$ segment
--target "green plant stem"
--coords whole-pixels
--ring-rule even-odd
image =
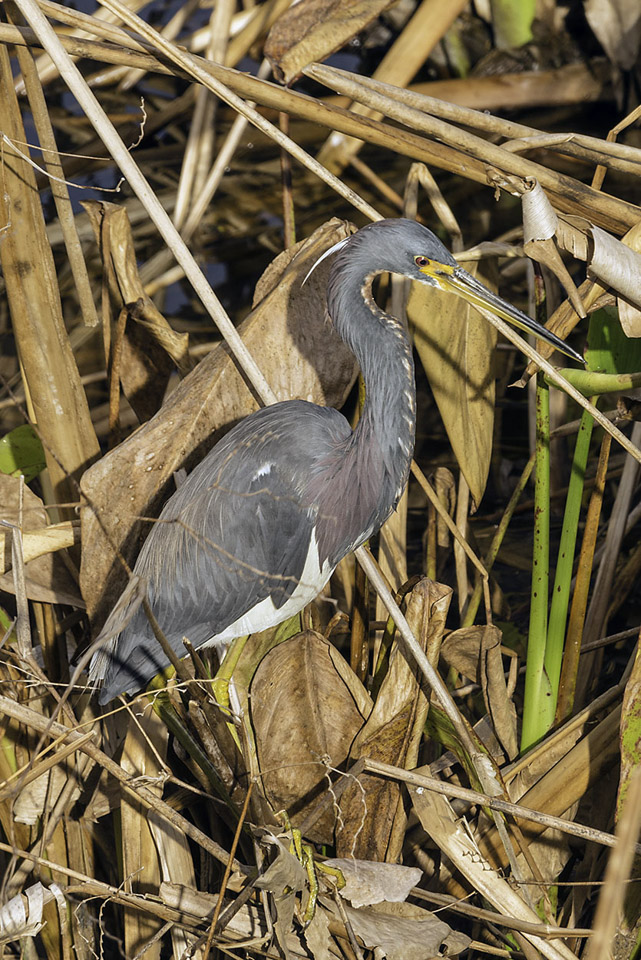
[[[594,420],[584,411],[576,442],[567,496],[550,609],[544,667],[551,689],[551,695],[541,704],[544,721],[547,727],[552,726],[556,709],[563,654],[574,558],[585,475]]]
[[[622,374],[598,372],[591,370],[582,370],[566,368],[562,372],[565,378],[578,390],[586,396],[590,396],[624,392],[638,389],[641,385],[641,372],[626,373]]]
[[[546,731],[544,719],[548,712],[544,707],[544,700],[551,698],[551,688],[544,666],[547,625],[549,578],[550,463],[549,435],[550,431],[549,410],[549,389],[540,373],[537,380],[536,405],[536,455],[533,556],[530,619],[526,670],[521,749],[526,750],[540,739]]]
[[[586,515],[585,528],[575,581],[575,585],[568,625],[559,691],[556,719],[559,723],[570,716],[573,708],[580,651],[585,621],[594,556],[598,534],[600,517],[612,438],[606,433],[603,438],[597,468],[594,487]]]

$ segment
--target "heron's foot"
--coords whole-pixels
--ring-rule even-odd
[[[281,811],[277,815],[291,835],[290,851],[299,861],[306,871],[308,886],[308,895],[305,909],[300,918],[303,928],[307,928],[314,918],[319,890],[319,874],[333,877],[338,890],[345,886],[345,880],[341,871],[314,859],[314,849],[312,845],[304,842],[300,830],[292,826],[286,811]]]
[[[340,890],[345,887],[346,883],[343,873],[339,868],[331,866],[319,860],[316,864],[316,870],[320,873],[334,878],[336,885],[336,889]]]

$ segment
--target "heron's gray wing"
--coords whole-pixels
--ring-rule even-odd
[[[273,613],[272,622],[279,622],[279,612],[300,587],[313,536],[317,508],[308,493],[310,475],[351,432],[347,423],[336,411],[299,401],[289,401],[260,411],[243,421],[215,446],[167,503],[145,543],[135,567],[136,574],[147,581],[150,604],[160,626],[178,657],[184,654],[183,636],[197,646],[220,634],[255,609]],[[167,664],[141,608],[114,643],[104,680],[102,703],[118,693],[140,688]],[[315,584],[302,584],[310,590]]]

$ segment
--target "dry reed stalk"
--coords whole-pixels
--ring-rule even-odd
[[[431,141],[402,129],[393,128],[386,124],[359,117],[349,111],[258,80],[251,76],[193,57],[192,62],[241,96],[262,106],[286,112],[291,116],[324,125],[336,131],[426,163],[431,166],[467,177],[480,184],[487,185],[487,164],[448,145]],[[601,194],[578,181],[536,163],[526,169],[542,176],[541,182],[561,210],[587,217],[604,229],[621,235],[639,221],[639,208],[619,198]],[[60,42],[64,48],[77,55],[92,58],[140,65],[164,73],[175,73],[175,68],[168,67],[154,57],[132,51],[130,55],[109,45],[61,36]],[[29,30],[0,26],[0,40],[24,44],[36,36]]]
[[[0,249],[0,254],[27,396],[28,409],[42,441],[56,499],[62,502],[75,500],[77,488],[71,478],[79,479],[80,473],[99,452],[78,370],[65,331],[53,257],[46,235],[43,214],[32,167],[20,156],[5,148],[3,163],[3,218],[5,233]],[[11,67],[6,47],[0,49],[0,68],[7,91],[0,106],[0,118],[3,131],[12,141],[24,143],[26,138],[18,102],[13,92]]]

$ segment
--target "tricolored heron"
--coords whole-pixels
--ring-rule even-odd
[[[142,548],[134,571],[146,584],[149,605],[177,656],[184,654],[184,636],[196,647],[215,644],[222,648],[235,638],[274,626],[297,613],[320,593],[339,561],[376,532],[393,511],[408,481],[415,436],[415,387],[411,347],[405,326],[379,308],[372,295],[372,279],[387,271],[446,290],[488,309],[582,362],[580,355],[519,310],[495,295],[459,266],[443,244],[425,227],[404,218],[373,222],[337,245],[327,290],[328,313],[336,329],[356,355],[366,384],[366,401],[355,431],[338,411],[300,400],[284,401],[255,412],[236,426],[210,451],[168,501]],[[153,634],[144,610],[139,607],[127,625],[92,659],[91,679],[103,681],[100,702],[143,688],[168,662]]]

